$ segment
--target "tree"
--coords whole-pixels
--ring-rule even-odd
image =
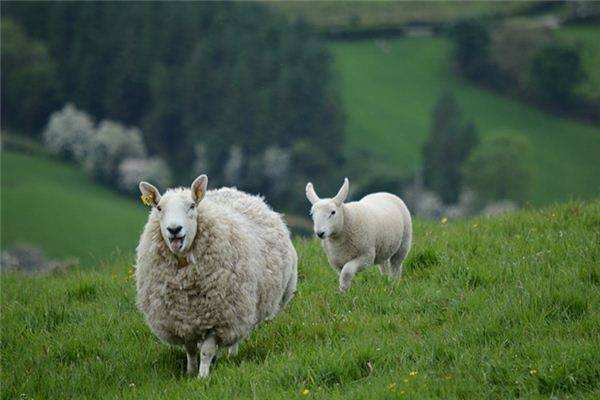
[[[458,23],[454,28],[452,32],[452,36],[454,41],[454,58],[460,70],[467,78],[478,81],[484,81],[489,76],[490,64],[489,58],[490,36],[488,29],[483,23],[475,20],[469,20]]]
[[[55,65],[43,44],[29,38],[21,27],[10,19],[2,18],[1,27],[2,46],[1,51],[2,76],[1,80],[2,92],[2,126],[12,128],[20,132],[32,135],[38,135],[46,121],[48,114],[57,106],[56,89],[56,74]]]
[[[458,199],[462,186],[462,165],[478,142],[478,134],[474,123],[463,124],[461,111],[457,102],[453,95],[445,92],[434,106],[432,128],[429,137],[423,147],[423,177],[425,186],[434,191],[448,204],[455,203]]]
[[[484,140],[473,152],[463,167],[463,171],[465,179],[465,185],[474,190],[482,201],[509,200],[524,202],[528,198],[531,176],[530,167],[526,161],[527,157],[528,145],[524,138],[511,136],[500,136]]]
[[[531,80],[534,88],[542,99],[552,104],[559,105],[565,107],[572,105],[575,90],[579,83],[585,79],[585,73],[582,65],[580,51],[574,47],[557,44],[553,44],[545,47],[537,53],[532,62],[531,75]]]

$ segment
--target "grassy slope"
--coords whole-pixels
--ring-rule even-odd
[[[432,23],[447,22],[465,18],[487,16],[502,13],[511,13],[527,9],[532,5],[515,1],[495,2],[455,2],[379,1],[271,1],[265,3],[293,19],[302,16],[319,28],[332,28],[341,27],[352,30],[360,27],[365,28],[375,28],[383,26],[394,26],[414,22],[423,22]]]
[[[502,217],[440,224],[416,223],[416,241],[402,282],[396,286],[379,275],[375,267],[358,276],[348,295],[337,294],[337,280],[316,241],[296,241],[300,257],[300,288],[289,309],[272,322],[259,328],[241,348],[239,356],[219,359],[207,381],[183,377],[185,353],[160,343],[150,332],[134,305],[135,292],[128,259],[117,260],[94,269],[80,269],[70,274],[31,278],[8,274],[2,275],[2,366],[3,398],[281,398],[305,397],[300,392],[308,388],[307,398],[457,398],[562,397],[597,398],[600,394],[600,201],[585,205],[577,203]]]
[[[443,38],[407,38],[387,41],[390,51],[388,55],[372,41],[330,44],[335,57],[337,68],[341,74],[342,95],[348,119],[348,133],[349,149],[366,147],[374,150],[399,170],[418,168],[420,160],[420,146],[428,134],[432,107],[442,91],[450,89],[455,93],[467,117],[474,120],[483,136],[505,133],[526,136],[532,144],[530,158],[535,169],[531,200],[535,204],[547,204],[553,201],[573,198],[591,198],[600,194],[600,182],[598,154],[600,154],[600,128],[583,125],[575,122],[554,117],[522,104],[460,82],[450,73],[448,63],[449,43]]]
[[[15,242],[26,242],[40,245],[49,255],[56,257],[77,256],[85,264],[95,264],[96,260],[113,256],[115,251],[120,249],[129,252],[133,249],[139,236],[146,214],[142,206],[136,206],[133,202],[94,184],[81,172],[69,166],[38,156],[34,157],[18,153],[3,151],[1,155],[1,243],[3,248]]]

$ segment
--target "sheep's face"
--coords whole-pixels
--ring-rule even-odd
[[[179,255],[185,253],[189,248],[195,237],[197,230],[197,217],[196,202],[192,200],[191,192],[188,190],[170,190],[165,193],[155,208],[155,212],[160,221],[160,228],[163,239],[173,253]]]
[[[193,182],[191,190],[183,189],[168,190],[165,194],[161,196],[157,189],[145,182],[140,183],[140,189],[142,192],[143,196],[151,196],[153,208],[152,215],[159,220],[162,237],[170,250],[177,255],[184,255],[190,248],[195,238],[197,231],[197,220],[198,216],[197,207],[206,192],[207,182],[207,177],[203,174]]]
[[[348,194],[349,186],[347,177],[337,195],[333,198],[321,199],[317,196],[312,184],[308,183],[306,189],[306,196],[312,204],[310,214],[313,220],[314,230],[315,234],[318,238],[323,239],[334,237],[343,230],[344,222],[343,204]]]

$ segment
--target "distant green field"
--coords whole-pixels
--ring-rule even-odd
[[[135,289],[129,261],[118,258],[95,268],[81,268],[69,273],[38,277],[3,273],[0,320],[2,352],[0,374],[3,399],[57,399],[61,398],[154,399],[500,399],[516,398],[599,399],[600,391],[600,202],[574,203],[495,218],[481,218],[444,224],[416,222],[415,243],[400,284],[391,283],[373,267],[357,276],[348,294],[340,295],[337,290],[337,276],[328,264],[317,240],[295,241],[299,256],[299,287],[288,309],[271,322],[259,327],[242,345],[238,356],[218,358],[207,381],[184,377],[185,353],[156,340],[135,306]],[[55,236],[65,233],[39,226],[39,230]],[[104,197],[96,190],[93,197]]]
[[[525,10],[533,5],[533,3],[513,1],[494,2],[482,1],[430,1],[426,2],[418,1],[269,1],[265,3],[292,19],[302,16],[319,28],[343,28],[352,30],[358,28],[375,28],[389,26],[396,26],[410,22],[431,23],[450,22],[460,19],[511,13]]]
[[[600,194],[600,127],[593,127],[569,120],[557,118],[521,103],[472,86],[458,80],[450,71],[449,58],[450,43],[445,39],[425,37],[380,41],[366,41],[347,43],[334,43],[330,44],[340,75],[343,101],[348,119],[347,133],[348,150],[367,148],[373,150],[401,172],[418,168],[420,161],[420,148],[429,131],[433,105],[444,90],[453,90],[466,116],[475,122],[482,136],[489,136],[503,133],[526,136],[531,144],[531,151],[528,157],[534,169],[531,200],[534,205],[573,198],[592,198]]]
[[[600,101],[600,26],[585,25],[583,26],[569,26],[562,28],[557,31],[559,37],[568,41],[582,46],[583,62],[585,70],[588,76],[588,81],[582,84],[580,90],[583,95]]]
[[[146,217],[145,211],[142,205],[136,206],[133,201],[94,184],[81,172],[71,166],[39,156],[32,156],[6,151],[1,153],[1,240],[2,248],[14,243],[25,242],[40,246],[52,257],[63,258],[69,256],[76,256],[86,265],[95,264],[100,260],[112,258],[120,251],[130,254],[135,247]]]

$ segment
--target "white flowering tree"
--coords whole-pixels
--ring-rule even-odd
[[[128,158],[123,160],[119,166],[118,177],[119,175],[118,184],[119,189],[127,193],[133,194],[137,193],[139,182],[143,180],[150,182],[162,190],[166,189],[172,182],[172,176],[169,168],[165,161],[157,157],[152,158]]]
[[[89,115],[79,110],[73,104],[67,103],[63,109],[52,114],[48,123],[43,133],[43,140],[48,150],[52,153],[68,160],[74,160],[82,164],[87,156],[87,151],[89,145],[96,133],[93,121]]]
[[[87,157],[85,163],[85,168],[88,173],[96,179],[106,183],[113,184],[118,180],[118,168],[122,161],[129,158],[146,158],[146,150],[142,138],[140,129],[134,128],[128,128],[118,123],[109,120],[105,120],[100,123],[97,133],[90,142]]]

